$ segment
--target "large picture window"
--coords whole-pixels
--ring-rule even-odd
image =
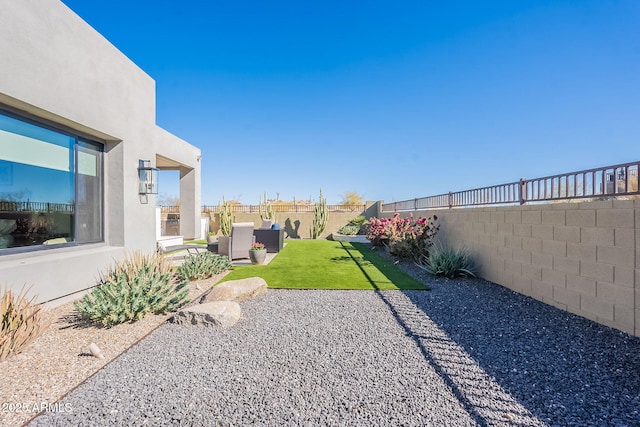
[[[78,243],[98,242],[103,240],[102,222],[103,208],[102,145],[0,113],[0,254],[12,252],[11,248],[40,247]]]

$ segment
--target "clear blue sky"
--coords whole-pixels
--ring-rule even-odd
[[[103,0],[62,0],[157,81],[157,124],[203,150],[202,203],[215,205],[223,197],[256,205],[263,191],[286,200],[316,198],[321,187],[330,203],[337,203],[345,191],[356,191],[369,200],[400,200],[602,166],[640,160],[640,1],[636,0],[333,1]],[[177,193],[177,178],[162,176],[160,192]]]

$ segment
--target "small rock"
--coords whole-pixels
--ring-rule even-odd
[[[92,355],[97,358],[104,359],[105,357],[102,351],[97,345],[96,343],[92,342],[89,346],[89,350]]]
[[[177,312],[174,317],[174,322],[178,324],[185,324],[209,326],[229,327],[234,325],[239,319],[241,315],[241,310],[239,304],[233,301],[214,301],[185,308]]]
[[[222,283],[216,286],[200,299],[200,304],[215,301],[242,301],[267,292],[267,284],[265,280],[259,277],[253,277],[244,279],[234,280]]]

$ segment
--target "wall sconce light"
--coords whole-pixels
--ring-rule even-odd
[[[158,194],[158,173],[159,169],[150,166],[151,162],[148,160],[139,160],[138,174],[139,176],[139,195],[154,194]]]

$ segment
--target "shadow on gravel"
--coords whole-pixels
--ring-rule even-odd
[[[561,310],[493,283],[478,279],[456,280],[434,279],[431,292],[417,291],[376,291],[408,336],[413,339],[424,357],[447,385],[471,417],[480,425],[566,425],[585,426],[590,425],[633,426],[640,425],[640,339]]]
[[[443,280],[432,286],[432,292],[378,292],[381,298],[420,348],[427,361],[434,367],[479,424],[535,425],[541,423],[552,425],[604,425],[623,426],[640,425],[640,339],[563,311],[490,282],[475,280]]]

